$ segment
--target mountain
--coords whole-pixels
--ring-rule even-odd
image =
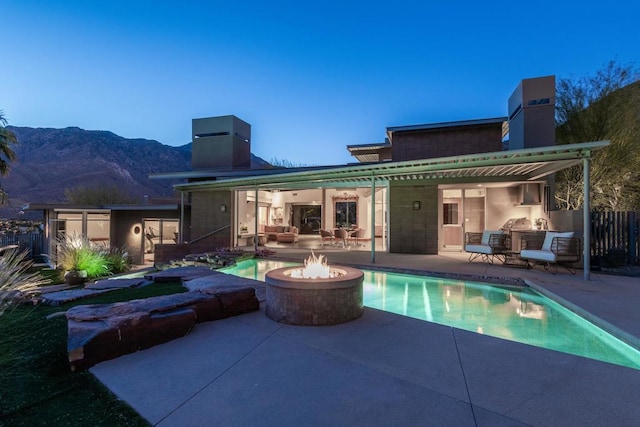
[[[147,178],[149,174],[187,171],[191,170],[191,143],[175,148],[154,140],[125,138],[108,131],[94,131],[71,127],[61,129],[6,126],[17,136],[19,144],[13,147],[18,159],[10,164],[9,175],[0,178],[0,183],[9,196],[6,206],[0,209],[0,218],[11,218],[17,216],[20,209],[25,203],[54,203],[65,202],[64,189],[81,185],[87,187],[103,184],[118,187],[142,202],[144,196],[155,197],[169,197],[173,195],[172,185],[179,181]],[[254,156],[254,163],[265,162]]]

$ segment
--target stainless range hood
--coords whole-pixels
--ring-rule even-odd
[[[521,184],[519,188],[519,197],[518,199],[519,203],[515,206],[521,206],[525,207],[532,206],[537,206],[541,205],[541,201],[540,186],[538,183],[528,183],[526,184]]]

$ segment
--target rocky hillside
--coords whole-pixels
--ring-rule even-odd
[[[62,129],[19,127],[7,126],[17,137],[19,144],[14,149],[19,160],[11,163],[9,176],[0,177],[1,184],[9,196],[8,204],[0,210],[0,218],[14,218],[25,203],[53,203],[65,201],[64,190],[81,185],[88,187],[100,184],[115,185],[142,202],[144,196],[155,197],[173,196],[172,185],[177,181],[149,179],[149,174],[190,170],[191,144],[178,147],[164,145],[154,140],[124,138],[108,131],[89,131],[74,127]]]
[[[88,187],[100,184],[116,185],[134,197],[142,199],[143,195],[156,196],[172,196],[171,182],[163,180],[150,180],[147,175],[155,173],[190,170],[190,148],[166,146],[156,141],[141,139],[127,139],[106,131],[89,131],[74,127],[62,129],[15,127],[8,127],[16,136],[20,144],[13,148],[18,158],[11,166],[9,175],[1,178],[3,187],[9,196],[9,204],[14,207],[29,203],[64,202],[64,189],[82,185]]]

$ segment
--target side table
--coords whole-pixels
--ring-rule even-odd
[[[520,258],[520,251],[507,251],[503,253],[505,258],[504,257],[503,265],[509,266],[520,267],[527,267],[528,263],[524,260]]]

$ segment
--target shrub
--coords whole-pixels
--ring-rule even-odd
[[[87,278],[93,278],[105,276],[114,273],[118,273],[126,271],[131,267],[130,259],[125,248],[115,248],[102,245],[96,245],[91,242],[84,236],[79,237],[75,235],[66,236],[62,235],[57,238],[57,261],[59,266],[66,271],[87,271]]]
[[[60,234],[56,241],[56,247],[57,253],[56,258],[57,266],[66,271],[80,270],[79,265],[87,256],[90,247],[90,243],[84,236],[70,235],[66,235]]]
[[[34,262],[27,260],[27,251],[19,252],[15,249],[9,249],[0,256],[0,315],[2,315],[6,309],[14,303],[20,301],[36,290],[42,285],[48,284],[49,280],[45,279],[36,272],[28,272]]]
[[[105,255],[105,263],[109,272],[116,274],[128,271],[131,267],[131,260],[125,247],[111,247]]]

